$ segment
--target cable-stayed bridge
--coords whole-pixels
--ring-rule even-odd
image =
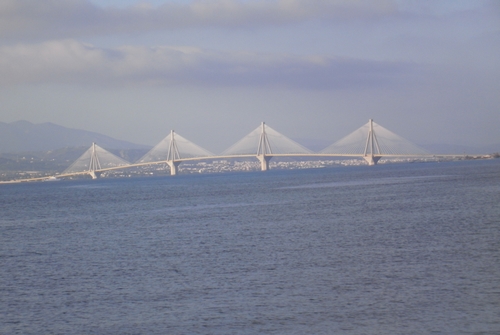
[[[17,180],[22,181],[45,180],[51,178],[57,178],[88,175],[94,179],[104,172],[115,170],[159,164],[169,165],[171,175],[176,175],[182,162],[221,159],[256,158],[260,161],[262,171],[268,171],[270,160],[275,157],[361,157],[370,165],[376,165],[381,157],[432,157],[436,156],[374,122],[371,118],[369,122],[348,135],[319,152],[315,153],[263,123],[258,127],[219,155],[213,153],[191,142],[173,131],[135,163],[128,162],[93,143],[91,147],[62,173],[51,177],[45,177]]]

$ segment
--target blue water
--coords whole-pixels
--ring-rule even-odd
[[[500,334],[500,160],[367,166],[310,170],[126,179],[109,179],[0,185],[0,334]]]

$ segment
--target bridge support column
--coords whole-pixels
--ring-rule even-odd
[[[177,162],[172,160],[171,161],[167,161],[168,166],[169,164],[171,175],[173,176],[177,175],[178,171],[178,166],[179,166],[181,162]]]
[[[89,175],[90,175],[92,179],[97,179],[98,175],[99,174],[96,174],[95,170],[101,169],[101,167],[97,153],[96,149],[96,145],[94,141],[92,144],[90,156],[89,171]]]
[[[363,157],[368,164],[368,165],[373,166],[371,165],[376,165],[379,160],[380,160],[381,156],[365,155]]]
[[[257,159],[261,162],[261,171],[268,171],[269,169],[269,161],[271,160],[272,156],[260,155],[256,155]]]

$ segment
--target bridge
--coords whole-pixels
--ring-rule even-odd
[[[314,152],[278,132],[262,122],[260,126],[223,152],[217,155],[191,142],[173,131],[135,163],[130,163],[93,143],[91,147],[63,172],[51,177],[43,177],[18,180],[13,182],[44,180],[84,175],[88,175],[94,180],[103,172],[160,164],[165,164],[169,166],[171,175],[177,175],[179,171],[179,165],[184,162],[224,159],[255,158],[260,162],[262,172],[269,170],[269,161],[275,157],[299,157],[303,158],[312,157],[318,158],[347,157],[356,157],[363,158],[370,165],[375,165],[383,157],[432,157],[436,156],[374,122],[371,118],[368,123],[319,152]]]

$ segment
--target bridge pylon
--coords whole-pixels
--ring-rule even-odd
[[[268,171],[269,169],[269,162],[271,159],[273,157],[268,155],[272,155],[272,151],[270,143],[265,130],[265,122],[261,122],[261,132],[258,146],[257,151],[257,156],[256,154],[257,159],[261,162],[261,171]]]
[[[369,129],[366,141],[363,157],[369,165],[376,165],[379,160],[380,160],[381,156],[381,152],[379,144],[375,133],[373,127],[373,119],[369,119]]]
[[[97,154],[95,141],[94,143],[93,141],[91,149],[90,158],[89,168],[88,172],[92,179],[97,179],[98,175],[97,173],[96,175],[96,170],[101,170],[101,165]]]
[[[214,156],[214,154],[193,143],[171,130],[171,132],[146,154],[135,162],[138,164],[144,164],[149,162],[154,163],[166,163],[170,168],[170,174],[174,176],[178,174],[179,170],[178,167],[183,160],[187,159],[207,157]]]
[[[173,176],[177,175],[178,171],[178,166],[180,165],[180,161],[175,161],[180,159],[180,154],[176,143],[174,134],[175,134],[174,130],[171,130],[169,148],[168,147],[167,160],[167,164],[169,165],[170,169],[170,174]]]
[[[121,166],[128,166],[130,163],[123,159],[100,147],[94,142],[75,162],[62,172],[62,175],[70,176],[73,175],[89,175],[93,180],[98,178],[103,170],[112,169]]]
[[[369,122],[359,128],[348,135],[332,144],[320,152],[322,154],[344,155],[353,157],[357,156],[364,159],[370,165],[376,165],[382,157],[403,157],[426,156],[430,155],[426,150],[414,144],[408,140],[392,132],[376,123],[371,118]]]
[[[247,157],[255,157],[261,162],[261,170],[265,171],[269,170],[269,161],[276,156],[297,155],[304,154],[308,155],[313,153],[311,151],[268,126],[263,121],[261,124],[246,136],[229,148],[224,151],[221,155],[227,157],[232,155],[237,156],[243,155]]]

